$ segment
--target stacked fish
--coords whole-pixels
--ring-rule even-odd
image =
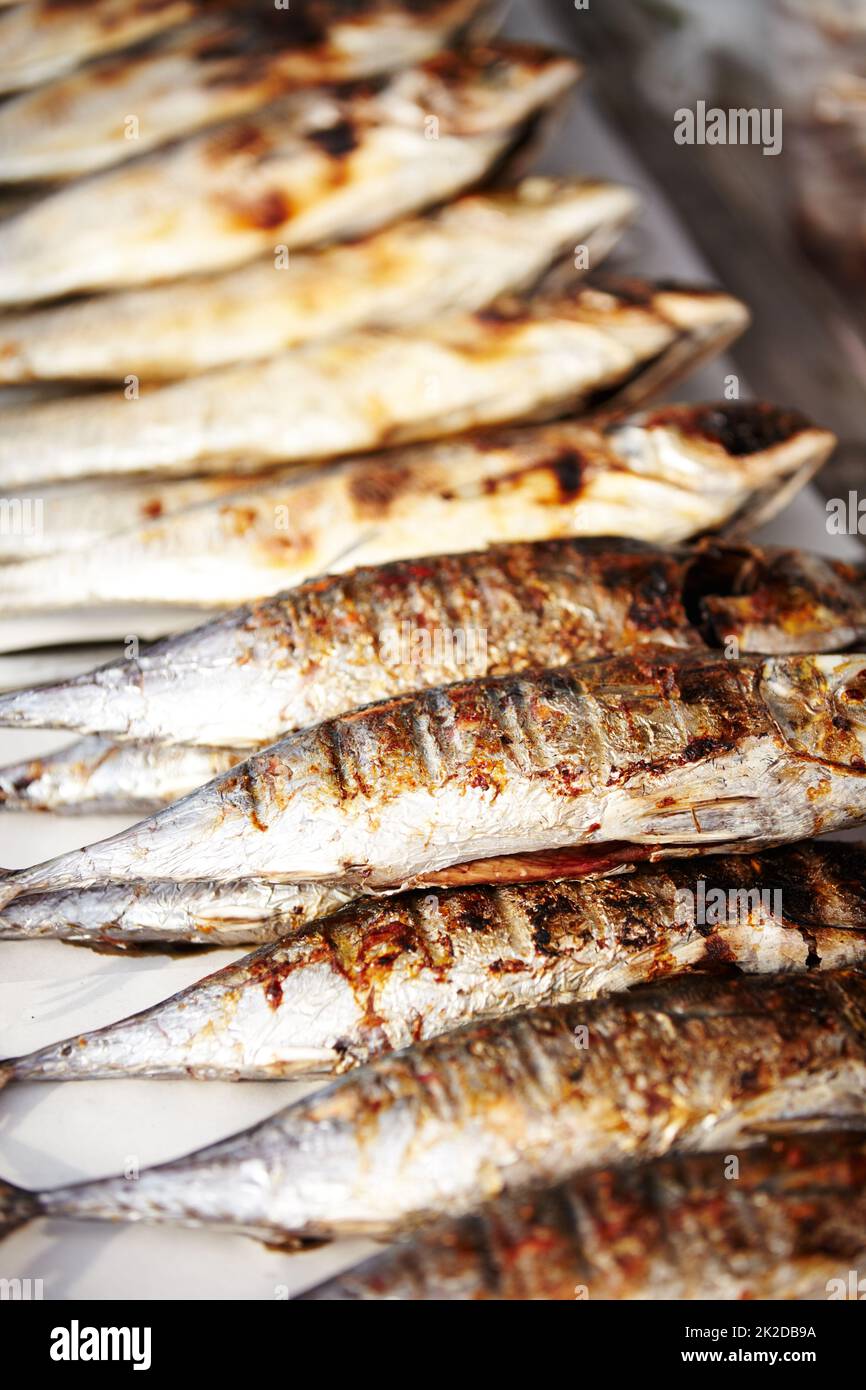
[[[79,393],[10,406],[0,444],[0,481],[8,509],[39,499],[45,524],[4,534],[0,587],[4,647],[53,610],[85,640],[113,631],[119,602],[149,615],[162,639],[129,657],[0,695],[3,727],[74,731],[71,749],[0,771],[3,808],[140,813],[146,818],[110,838],[0,877],[0,938],[54,938],[128,950],[142,943],[258,948],[148,1011],[0,1064],[0,1082],[149,1077],[333,1080],[251,1129],[143,1173],[36,1192],[0,1183],[0,1227],[8,1232],[37,1216],[218,1226],[291,1247],[362,1233],[393,1244],[307,1298],[489,1299],[814,1297],[866,1252],[866,851],[812,837],[866,821],[866,624],[866,568],[745,542],[742,531],[776,513],[828,457],[834,438],[793,410],[756,403],[653,406],[650,400],[745,327],[745,308],[719,290],[589,277],[636,210],[628,190],[596,181],[515,177],[517,152],[578,77],[571,58],[493,39],[494,6],[477,0],[310,0],[299,8],[31,0],[0,15],[0,84],[14,95],[0,111],[0,177],[67,180],[0,224],[0,381],[79,384]],[[707,914],[710,895],[746,909]],[[182,609],[199,620],[164,637]]]

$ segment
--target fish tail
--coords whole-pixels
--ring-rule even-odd
[[[39,1206],[37,1194],[0,1179],[0,1241],[4,1238],[31,1220],[38,1214]]]

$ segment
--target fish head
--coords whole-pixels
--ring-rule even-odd
[[[735,530],[748,519],[750,525],[765,521],[783,507],[826,460],[837,442],[831,432],[816,426],[800,412],[760,402],[726,401],[700,405],[680,404],[644,412],[611,430],[618,449],[626,454],[634,471],[664,477],[699,495],[722,494],[749,499],[725,527]],[[677,297],[677,315],[691,314],[681,325],[700,328],[701,308],[708,325],[717,319],[723,308],[714,301],[702,305],[681,292]],[[659,313],[672,313],[671,293],[659,291],[654,302]]]
[[[761,665],[759,680],[762,698],[776,725],[789,747],[799,755],[858,773],[866,773],[866,654],[788,656],[769,659]]]
[[[855,647],[866,638],[866,565],[848,563],[794,550],[757,547],[749,544],[705,542],[697,546],[687,566],[683,587],[683,605],[691,621],[713,648],[734,642],[740,651],[773,654],[834,651]]]
[[[510,131],[565,95],[580,76],[580,66],[572,58],[540,45],[498,42],[487,46],[477,46],[467,50],[444,49],[427,61],[403,72],[381,93],[381,104],[387,106],[389,117],[426,131],[432,117],[436,122],[436,134],[468,136]]]

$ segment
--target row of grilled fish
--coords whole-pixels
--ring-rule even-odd
[[[411,8],[397,0],[307,0],[298,8],[206,0],[38,0],[0,21],[0,90],[7,92],[43,85],[46,97],[65,88],[48,86],[57,76],[80,68],[81,89],[95,92],[101,82],[117,84],[125,93],[142,91],[142,73],[149,76],[152,54],[176,53],[187,60],[182,72],[184,88],[200,73],[203,88],[214,85],[215,93],[195,93],[195,100],[232,101],[232,93],[221,94],[221,86],[254,82],[274,64],[273,77],[289,88],[362,77],[411,63],[472,33],[489,31],[504,7],[487,0],[412,0]],[[259,104],[274,94],[253,88],[248,99]],[[108,67],[93,61],[125,49]],[[232,113],[215,104],[210,121]],[[187,111],[186,120],[171,133],[183,133],[192,117]],[[159,36],[165,41],[147,50],[143,45]],[[147,110],[147,125],[153,124],[153,113]],[[71,126],[76,113],[65,112]],[[130,109],[128,94],[122,108]]]
[[[437,1217],[460,1218],[484,1197],[493,1201],[625,1161],[662,1159],[673,1152],[723,1155],[728,1168],[692,1167],[692,1176],[730,1181],[734,1158],[745,1171],[743,1226],[757,1220],[750,1182],[770,1180],[764,1151],[751,1171],[748,1149],[781,1132],[850,1130],[862,1125],[866,1053],[866,977],[856,970],[801,975],[743,977],[733,981],[694,976],[598,1001],[558,1005],[473,1024],[366,1064],[249,1129],[178,1160],[143,1170],[133,1178],[117,1176],[33,1193],[5,1184],[0,1189],[0,1219],[7,1232],[37,1216],[77,1220],[142,1221],[221,1228],[294,1244],[359,1234],[389,1237]],[[789,1145],[791,1172],[774,1161],[775,1178],[749,1242],[740,1228],[716,1227],[716,1278],[730,1248],[740,1254],[722,1287],[737,1289],[756,1279],[784,1293],[827,1278],[849,1251],[862,1249],[863,1231],[846,1198],[862,1192],[862,1134],[830,1139],[831,1147]],[[644,1218],[637,1229],[639,1255],[680,1269],[678,1289],[691,1287],[680,1257],[695,1248],[687,1230],[663,1240],[651,1217],[660,1215],[652,1168],[621,1182]],[[438,1277],[436,1232],[411,1251],[385,1258],[393,1287],[421,1258],[430,1279]],[[571,1225],[567,1269],[591,1270],[606,1248]],[[493,1207],[481,1221],[524,1211],[531,1225],[534,1201],[558,1230],[562,1194],[529,1198],[530,1207]],[[599,1194],[600,1216],[618,1211],[617,1180],[601,1177],[567,1191]],[[819,1182],[799,1209],[789,1194],[806,1173]],[[377,1290],[377,1274],[365,1271],[355,1289]],[[622,1279],[613,1247],[610,1280]],[[640,1258],[629,1268],[642,1289]],[[757,1240],[776,1229],[780,1241]],[[832,1239],[840,1224],[847,1240]],[[451,1259],[462,1265],[458,1243]]]
[[[133,1017],[0,1064],[0,1081],[58,1081],[120,1077],[190,1077],[219,1080],[293,1078],[348,1071],[375,1058],[450,1031],[475,1017],[494,1018],[540,1006],[595,998],[675,975],[729,969],[746,974],[829,970],[866,963],[866,851],[859,847],[822,842],[751,855],[709,857],[639,868],[631,875],[586,880],[546,878],[540,882],[410,892],[378,901],[359,900],[300,931],[279,937],[280,921],[270,922],[275,941]]]
[[[48,609],[98,605],[110,614],[117,603],[230,607],[318,575],[417,555],[421,536],[427,553],[567,535],[619,535],[666,543],[764,520],[775,513],[829,455],[834,437],[792,411],[728,402],[719,406],[666,408],[624,422],[598,426],[573,419],[439,441],[380,456],[354,458],[320,469],[284,475],[189,506],[185,483],[175,511],[169,483],[160,491],[151,510],[165,513],[111,536],[101,534],[102,512],[89,506],[87,492],[42,497],[44,529],[49,546],[62,536],[80,538],[73,553],[49,554],[0,567],[0,598],[9,624],[17,612],[30,618]],[[695,340],[688,334],[677,340],[680,350],[695,350]],[[142,493],[133,491],[118,503],[135,506]],[[118,496],[108,485],[109,511]],[[637,385],[652,386],[640,371]]]
[[[349,6],[328,0],[304,0],[304,5],[216,4],[193,0],[140,4],[133,0],[64,4],[28,4],[0,21],[0,92],[40,87],[8,102],[0,112],[0,182],[76,176],[118,163],[200,128],[243,115],[306,86],[366,79],[431,57],[440,47],[487,34],[501,7],[486,0],[414,0],[410,11],[397,0],[353,0]],[[124,127],[124,117],[136,112],[136,126]]]
[[[144,812],[176,799],[244,760],[246,749],[264,746],[305,725],[348,712],[358,705],[457,680],[560,665],[655,643],[687,652],[710,648],[770,654],[843,650],[866,640],[866,576],[862,568],[793,551],[765,551],[743,544],[703,543],[692,550],[594,538],[524,543],[395,563],[317,580],[168,639],[145,652],[63,681],[0,695],[0,726],[72,728],[90,736],[61,752],[0,769],[0,803],[7,809]]]
[[[481,678],[391,698],[290,734],[174,804],[112,837],[0,878],[0,904],[22,895],[116,883],[271,881],[296,887],[300,912],[307,894],[377,892],[412,885],[497,879],[496,859],[566,849],[579,850],[587,868],[729,848],[743,852],[859,824],[866,813],[866,655],[845,654],[760,657],[648,647],[643,651],[521,674]]]
[[[506,291],[531,287],[560,260],[596,268],[635,212],[636,198],[627,188],[597,180],[536,178],[528,176],[514,187],[467,194],[435,210],[406,219],[360,239],[295,254],[286,263],[273,256],[233,271],[64,303],[0,318],[0,384],[57,379],[121,381],[131,373],[151,382],[261,357],[366,326],[401,328],[454,311],[474,311]]]
[[[583,287],[501,300],[475,314],[452,314],[411,331],[360,330],[248,364],[237,364],[130,398],[125,391],[9,407],[0,441],[0,486],[25,489],[47,482],[141,473],[176,476],[197,471],[257,472],[270,465],[308,462],[456,433],[471,427],[635,404],[679,377],[705,354],[716,351],[746,326],[743,306],[723,294],[627,284]]]
[[[486,47],[446,51],[375,83],[291,92],[255,116],[229,122],[42,197],[0,225],[0,304],[14,305],[77,291],[140,285],[235,267],[258,256],[370,232],[399,217],[445,200],[479,182],[526,136],[533,123],[572,86],[580,71],[571,58],[533,45],[499,43]]]

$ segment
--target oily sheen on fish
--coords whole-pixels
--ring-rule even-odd
[[[820,974],[741,977],[732,981],[695,976],[603,1000],[541,1009],[468,1026],[364,1066],[247,1130],[187,1156],[137,1173],[31,1193],[5,1184],[0,1189],[0,1222],[8,1231],[40,1215],[77,1220],[146,1221],[242,1231],[273,1241],[322,1240],[350,1234],[390,1235],[431,1217],[460,1215],[489,1198],[534,1184],[557,1183],[575,1173],[632,1159],[649,1160],[677,1152],[746,1149],[774,1131],[863,1124],[866,1113],[866,977],[855,970]]]
[[[862,1179],[866,1155],[866,1139],[861,1133],[842,1131],[777,1139],[739,1155],[737,1181],[730,1180],[730,1154],[689,1155],[582,1176],[551,1189],[532,1190],[495,1200],[457,1221],[446,1221],[298,1296],[300,1301],[504,1301],[826,1299],[834,1285],[847,1295],[850,1268],[861,1267],[866,1245],[866,1192]]]
[[[866,816],[866,656],[857,654],[727,658],[718,654],[647,651],[522,675],[469,681],[384,701],[291,735],[167,808],[117,835],[0,878],[0,904],[26,893],[83,887],[106,880],[236,880],[247,876],[335,885],[360,892],[430,881],[464,863],[580,845],[605,855],[620,845],[623,861],[728,848],[747,851],[859,824]]]
[[[866,851],[846,844],[813,843],[756,855],[702,858],[639,868],[633,875],[594,880],[548,879],[542,882],[405,893],[374,902],[358,900],[315,925],[261,949],[134,1016],[0,1063],[0,1082],[136,1077],[260,1080],[342,1072],[480,1017],[496,1017],[533,1007],[601,996],[682,973],[732,967],[744,973],[822,970],[866,964]]]
[[[733,406],[669,407],[619,423],[596,424],[574,419],[504,431],[490,431],[288,475],[152,521],[104,541],[97,549],[0,567],[0,599],[8,616],[96,605],[108,624],[117,603],[195,605],[208,609],[242,603],[313,577],[418,556],[422,536],[428,553],[561,536],[623,536],[666,544],[709,531],[734,530],[772,517],[826,459],[836,441],[797,413],[757,404]],[[118,634],[128,633],[128,616]]]

